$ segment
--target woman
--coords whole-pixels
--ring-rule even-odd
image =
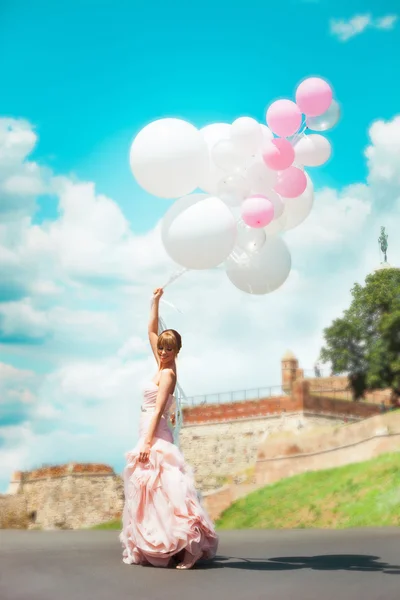
[[[135,448],[126,454],[127,462],[123,473],[125,496],[122,530],[119,537],[123,547],[123,561],[127,564],[149,564],[166,568],[174,563],[178,569],[189,569],[201,558],[212,559],[216,553],[218,541],[212,522],[200,503],[195,488],[192,472],[179,450],[173,443],[173,436],[168,423],[169,411],[174,401],[173,393],[177,382],[176,358],[181,348],[181,336],[175,330],[167,330],[158,335],[158,309],[163,290],[159,287],[154,293],[149,324],[149,339],[158,367],[157,373],[144,389],[139,430],[139,441]]]

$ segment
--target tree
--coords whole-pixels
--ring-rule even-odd
[[[331,362],[333,374],[348,374],[350,387],[356,400],[362,398],[366,391],[391,388],[393,403],[397,403],[400,396],[400,269],[386,268],[367,276],[364,287],[356,283],[351,290],[353,299],[350,306],[341,317],[333,321],[332,325],[324,330],[325,343],[320,355],[322,362]]]

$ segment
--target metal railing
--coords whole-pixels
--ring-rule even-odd
[[[333,376],[331,370],[327,369],[317,368],[313,368],[315,369],[302,369],[305,378],[310,379],[328,378]]]
[[[286,395],[281,385],[275,385],[277,386],[272,386],[248,389],[198,395],[185,398],[184,406],[199,406],[207,404],[217,404],[239,402],[250,400],[257,400],[267,398],[277,397]]]
[[[283,389],[281,385],[276,385],[242,390],[238,390],[190,396],[184,399],[183,406],[189,407],[200,406],[210,404],[221,404],[264,399],[265,398],[276,398],[289,396],[288,392]],[[351,402],[355,401],[351,389],[339,389],[325,388],[322,386],[310,390],[310,396],[321,396],[327,398]],[[372,404],[377,405],[383,402],[388,406],[390,402],[389,394],[378,391],[374,393],[369,393],[358,401],[363,404]]]

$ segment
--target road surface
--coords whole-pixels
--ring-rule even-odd
[[[191,571],[125,565],[121,560],[121,551],[117,531],[34,531],[0,530],[0,599],[5,600],[176,600],[182,598],[189,600],[339,600],[400,600],[400,528],[382,528],[333,531],[321,530],[249,530],[220,532],[220,545],[216,559],[211,563],[201,563]]]

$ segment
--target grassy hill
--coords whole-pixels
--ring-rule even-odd
[[[285,479],[256,491],[234,503],[221,516],[216,525],[220,529],[263,528],[340,528],[370,526],[387,526],[400,525],[400,453],[382,455],[375,459],[362,463],[353,464],[338,468],[321,471],[306,473]]]
[[[281,481],[256,491],[236,502],[223,513],[216,524],[218,529],[263,528],[339,528],[369,526],[400,526],[400,452],[381,456],[369,461],[333,469],[302,474]],[[121,529],[121,522],[118,520],[99,525],[93,529]]]

